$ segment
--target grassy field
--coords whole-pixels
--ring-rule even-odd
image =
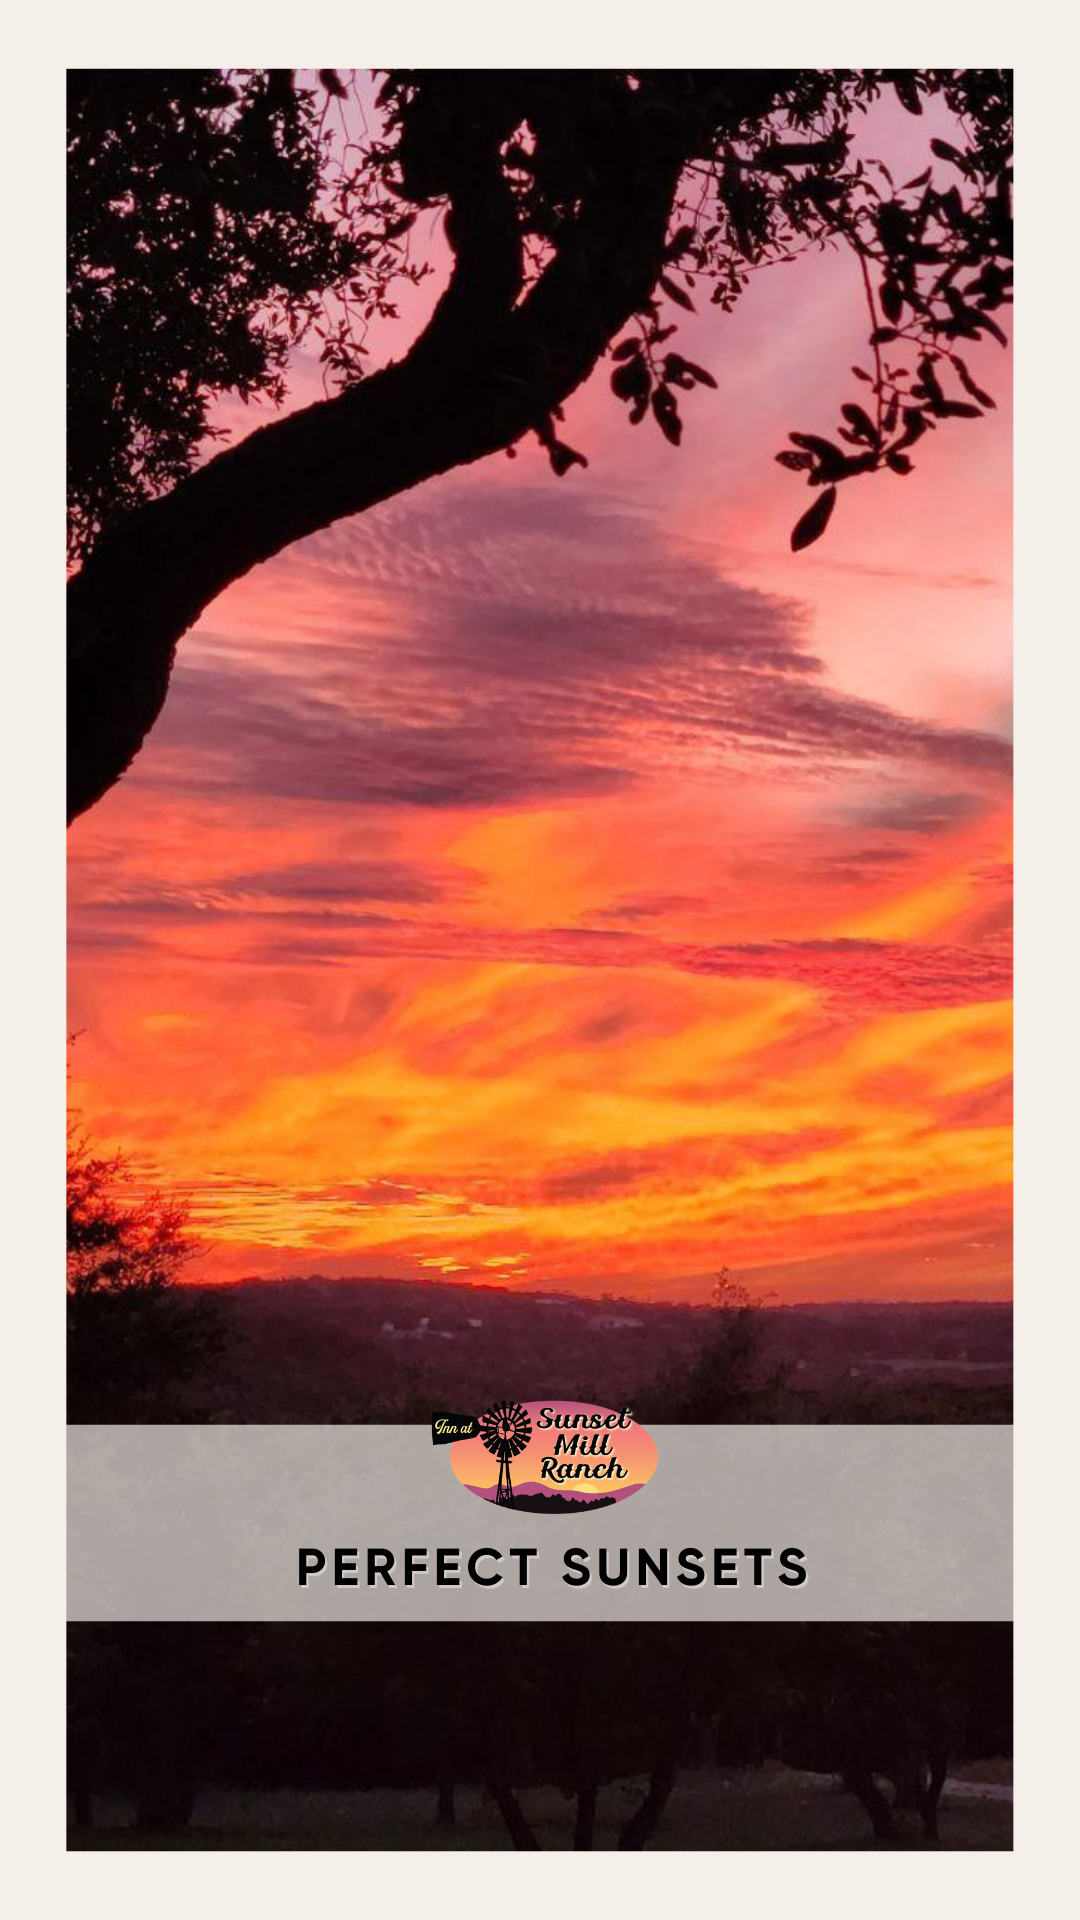
[[[103,1802],[93,1831],[69,1831],[69,1846],[77,1849],[204,1850],[507,1850],[510,1841],[497,1810],[479,1789],[464,1788],[457,1795],[457,1824],[449,1829],[435,1826],[433,1792],[330,1792],[207,1790],[199,1796],[195,1825],[169,1834],[144,1833],[130,1826],[128,1810]],[[751,1772],[707,1768],[684,1773],[654,1838],[652,1850],[853,1850],[876,1846],[861,1808],[827,1778],[770,1766]],[[941,1850],[1008,1850],[1012,1844],[1011,1788],[1002,1779],[1007,1770],[999,1764],[948,1785],[940,1814]],[[554,1789],[536,1789],[519,1796],[544,1849],[568,1849],[572,1838],[573,1804]],[[597,1849],[613,1849],[621,1823],[644,1791],[642,1780],[610,1784],[601,1795],[596,1834]],[[926,1847],[920,1831],[904,1830],[895,1846]]]

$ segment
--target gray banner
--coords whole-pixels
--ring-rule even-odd
[[[1011,1618],[1011,1427],[659,1427],[657,1473],[639,1495],[580,1517],[520,1514],[484,1505],[456,1481],[448,1448],[434,1448],[422,1427],[74,1427],[69,1430],[69,1618],[78,1620],[517,1619],[777,1619],[886,1620]],[[392,1553],[394,1584],[366,1582],[368,1549]],[[807,1579],[800,1585],[782,1583],[780,1553],[801,1549]],[[668,1550],[668,1585],[639,1577],[639,1549],[658,1560]],[[327,1565],[302,1588],[298,1578],[300,1549],[321,1550]],[[567,1584],[564,1552],[586,1548],[587,1584]],[[600,1578],[600,1548],[614,1575],[627,1548],[626,1584],[608,1586]],[[356,1585],[335,1585],[335,1550],[341,1548]],[[469,1578],[469,1556],[487,1547],[501,1551],[474,1564],[489,1586]],[[409,1548],[426,1550],[426,1571],[415,1556],[413,1584],[405,1584]],[[436,1585],[436,1552],[443,1548],[443,1570],[461,1583]],[[679,1583],[678,1572],[699,1565],[706,1576],[697,1584]],[[747,1548],[771,1548],[758,1562],[760,1586]],[[699,1549],[700,1559],[678,1564],[682,1549]],[[537,1549],[527,1561],[509,1554],[512,1547]]]

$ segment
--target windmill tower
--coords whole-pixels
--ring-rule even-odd
[[[518,1403],[505,1402],[492,1404],[479,1419],[480,1435],[485,1446],[499,1461],[499,1476],[495,1503],[512,1507],[514,1503],[510,1466],[510,1461],[523,1451],[531,1438],[532,1424],[523,1406]]]

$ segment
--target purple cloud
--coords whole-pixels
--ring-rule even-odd
[[[720,578],[701,562],[669,548],[653,519],[612,502],[559,490],[458,485],[399,502],[320,534],[287,557],[291,639],[221,643],[208,632],[185,643],[164,717],[140,776],[189,791],[235,789],[292,801],[433,808],[505,805],[600,793],[689,765],[699,777],[751,759],[820,776],[859,762],[935,766],[978,781],[1007,772],[1010,748],[999,735],[919,720],[829,687],[794,604]],[[930,831],[913,812],[908,831]]]

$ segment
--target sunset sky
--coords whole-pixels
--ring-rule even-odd
[[[164,717],[130,775],[70,832],[73,1097],[99,1144],[127,1148],[142,1178],[190,1196],[206,1246],[202,1278],[295,1273],[426,1275],[582,1291],[702,1298],[721,1264],[782,1299],[1004,1296],[1009,1291],[1010,933],[1009,650],[1010,447],[1007,357],[996,349],[981,363],[999,411],[933,435],[911,478],[873,477],[844,487],[826,539],[794,557],[787,537],[808,496],[772,459],[791,429],[832,432],[866,336],[855,263],[836,253],[771,270],[731,315],[688,316],[676,345],[714,371],[719,391],[686,395],[683,448],[627,423],[602,370],[569,407],[563,434],[591,463],[558,481],[534,444],[439,481],[295,547],[230,589],[183,643]],[[888,123],[882,140],[926,140],[925,127]],[[318,392],[316,370],[300,366],[293,398]]]

